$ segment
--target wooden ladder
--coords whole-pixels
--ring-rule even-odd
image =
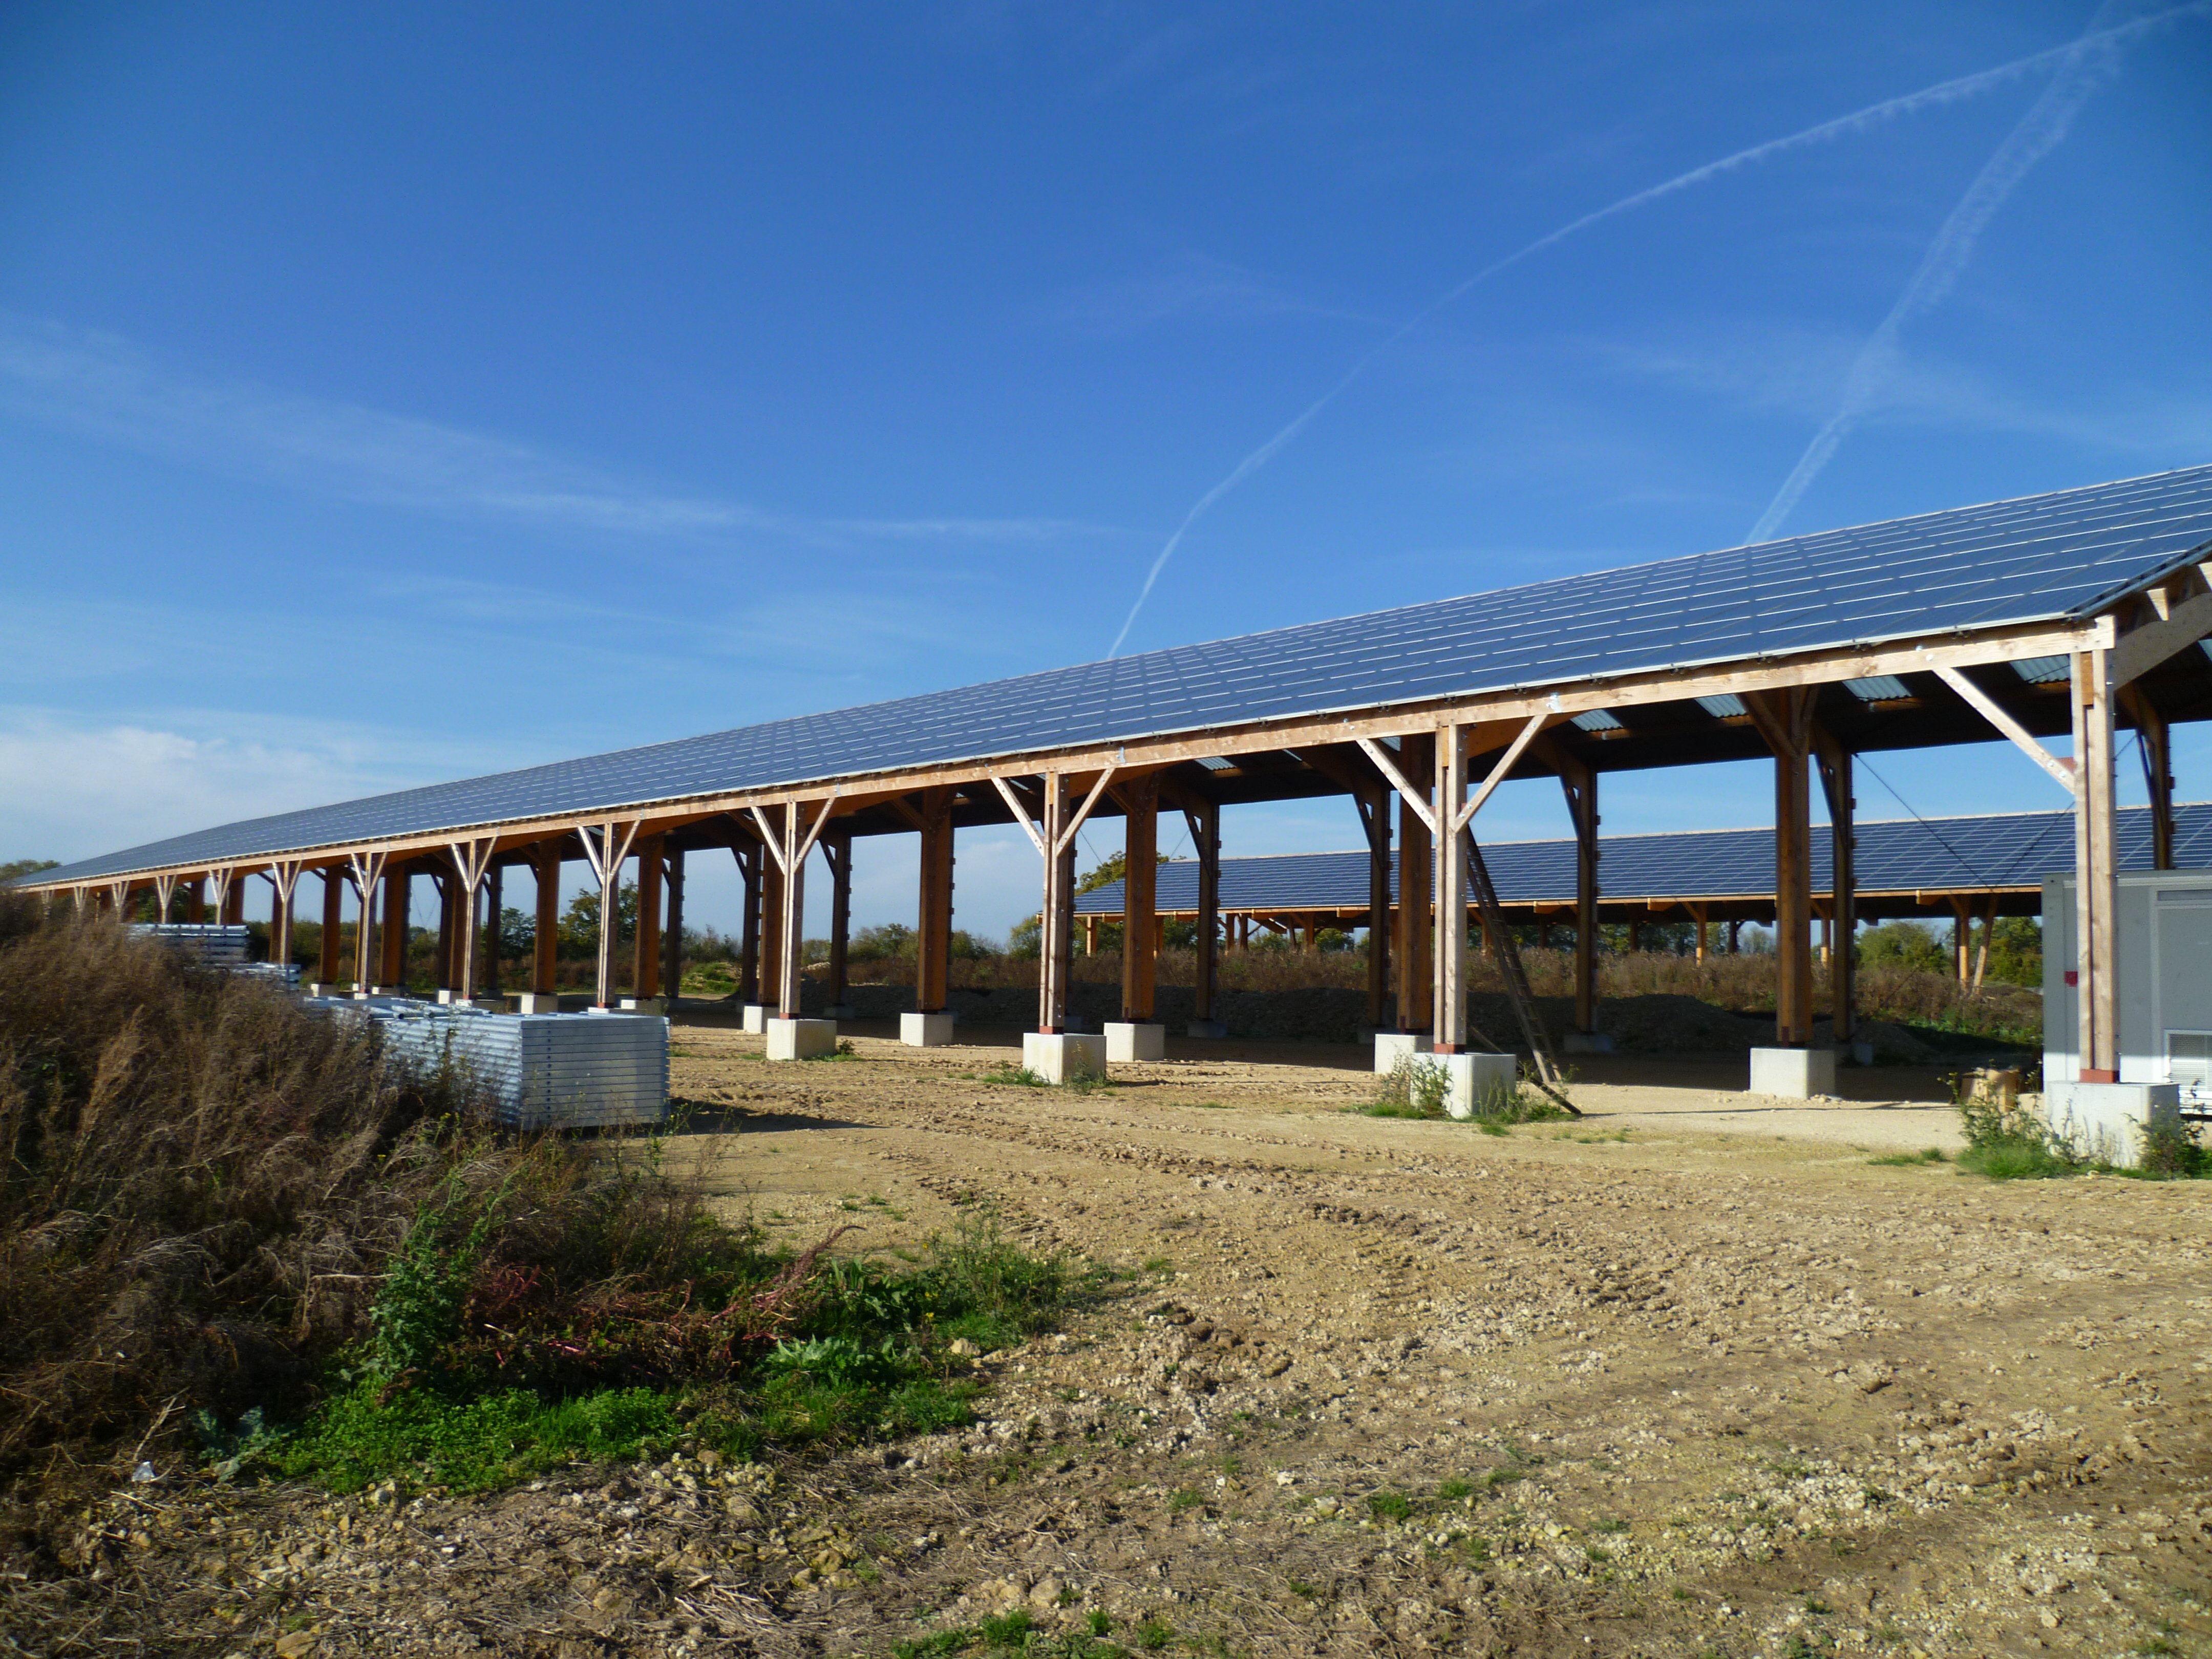
[[[1547,1033],[1540,1019],[1511,927],[1508,924],[1479,848],[1470,830],[1466,830],[1469,871],[1486,931],[1496,943],[1508,996],[1531,1052],[1537,1076],[1534,1086],[1570,1114],[1578,1117],[1583,1115],[1566,1097]]]

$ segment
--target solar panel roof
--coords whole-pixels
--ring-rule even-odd
[[[653,802],[1151,738],[1272,719],[1308,716],[1960,630],[2085,617],[2212,547],[2212,465],[1651,562],[1046,672],[233,823],[84,860],[28,878],[47,884],[174,866],[198,866],[512,821],[592,813]]]
[[[2063,810],[1983,816],[1858,822],[1856,888],[1869,892],[2036,886],[2050,873],[2071,872],[2074,854],[2072,811]],[[1602,837],[1600,888],[1607,899],[1767,896],[1775,891],[1774,836],[1771,828]],[[1258,911],[1364,908],[1368,902],[1368,854],[1358,850],[1223,860],[1219,902],[1224,909]],[[1482,844],[1484,857],[1503,902],[1571,902],[1575,896],[1575,844],[1571,839]],[[2212,802],[2176,806],[2175,862],[2182,868],[2212,868]],[[2119,868],[2146,871],[2152,866],[2149,809],[2133,806],[2115,814]],[[1156,907],[1168,912],[1197,908],[1197,864],[1178,860],[1158,866]],[[1076,913],[1120,915],[1124,885],[1118,881],[1077,898]],[[1814,834],[1812,888],[1820,892],[1832,885],[1831,844],[1826,834]],[[1397,894],[1395,854],[1390,891]]]

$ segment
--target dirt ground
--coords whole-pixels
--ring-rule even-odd
[[[173,1472],[88,1509],[59,1557],[6,1583],[0,1625],[25,1653],[882,1654],[1023,1607],[1043,1634],[1084,1632],[1095,1613],[1131,1649],[1242,1654],[1911,1655],[2212,1653],[2212,1186],[2097,1178],[1993,1185],[1941,1164],[1878,1165],[1871,1157],[1957,1142],[1933,1072],[1847,1072],[1841,1103],[1771,1103],[1740,1095],[1741,1059],[1589,1060],[1574,1091],[1588,1118],[1508,1133],[1347,1114],[1375,1085],[1358,1049],[1185,1044],[1090,1094],[983,1082],[1016,1039],[918,1053],[863,1034],[851,1059],[774,1066],[729,1026],[692,1023],[675,1032],[675,1091],[699,1109],[675,1156],[699,1161],[727,1205],[797,1245],[845,1224],[854,1250],[915,1251],[967,1200],[993,1199],[1021,1238],[1123,1269],[1116,1291],[1055,1337],[979,1360],[984,1420],[968,1431],[772,1467],[586,1469],[484,1500],[215,1491]]]

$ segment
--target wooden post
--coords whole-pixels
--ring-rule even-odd
[[[1595,1032],[1600,858],[1597,775],[1594,769],[1571,757],[1560,755],[1559,778],[1577,841],[1574,982],[1576,1031]]]
[[[1466,802],[1468,775],[1467,733],[1463,726],[1440,728],[1434,741],[1437,885],[1434,902],[1435,988],[1431,1024],[1436,1052],[1448,1054],[1462,1051],[1467,1042],[1467,947],[1469,892],[1466,836],[1457,826]]]
[[[1708,918],[1708,906],[1694,905],[1688,907],[1696,921],[1696,939],[1694,961],[1702,964],[1707,958],[1709,927]]]
[[[1394,951],[1398,963],[1397,1011],[1399,1030],[1408,1032],[1431,1030],[1434,1012],[1433,895],[1435,842],[1427,823],[1402,796],[1398,803],[1399,885],[1398,935]],[[1408,779],[1420,783],[1432,778],[1435,762],[1434,737],[1426,733],[1408,735],[1400,739],[1398,766]]]
[[[920,857],[917,933],[916,1011],[926,1014],[942,1012],[948,1002],[954,878],[953,788],[944,787],[922,790],[919,801]]]
[[[1776,757],[1777,823],[1776,830],[1778,993],[1777,1040],[1781,1046],[1805,1046],[1811,1034],[1812,978],[1810,952],[1809,777],[1807,759],[1800,753]]]
[[[212,872],[210,879],[214,890],[216,921],[222,925],[240,925],[243,923],[246,878],[235,870],[224,869]]]
[[[449,844],[453,866],[445,882],[445,914],[448,921],[452,954],[448,968],[449,981],[462,1000],[474,1000],[479,960],[477,896],[489,872],[497,838],[486,836]]]
[[[1855,786],[1852,754],[1816,726],[1812,732],[1831,821],[1832,883],[1830,909],[1836,943],[1828,957],[1832,1041],[1839,1046],[1851,1042],[1856,1031],[1856,884]]]
[[[486,918],[483,956],[485,967],[485,989],[495,997],[501,994],[502,983],[501,953],[503,910],[503,866],[494,863],[487,875]]]
[[[1158,922],[1157,904],[1159,777],[1152,773],[1121,786],[1116,792],[1125,812],[1124,924],[1121,968],[1121,1020],[1146,1024],[1153,1021],[1156,1000]]]
[[[194,925],[204,925],[206,920],[205,910],[205,878],[195,878],[184,884],[185,897],[185,922]]]
[[[2166,721],[2154,706],[2139,682],[2121,688],[2121,702],[2136,726],[2151,815],[2152,836],[2152,867],[2157,871],[2174,868],[2174,827],[2170,734]]]
[[[1041,855],[1043,865],[1043,901],[1040,913],[1039,1032],[1053,1036],[1065,1031],[1067,993],[1072,962],[1075,844],[1079,830],[1115,776],[1116,767],[1103,768],[1079,806],[1072,806],[1067,778],[1061,773],[1043,775],[1042,823],[1032,820],[1030,809],[1007,778],[994,775],[992,782]]]
[[[613,991],[615,951],[618,928],[618,891],[620,873],[641,826],[641,820],[631,820],[626,826],[612,819],[598,823],[579,825],[577,830],[593,875],[601,889],[595,980],[595,1006],[607,1008]]]
[[[2087,1083],[2118,1081],[2115,925],[2117,896],[2113,812],[2113,718],[2108,653],[2094,649],[2073,654],[2070,678],[2076,803],[2077,987],[2080,1023],[2080,1079]]]
[[[774,852],[781,845],[781,826],[788,809],[773,805],[765,811],[759,863],[761,895],[757,974],[760,1004],[781,1008],[782,999],[781,969],[785,882]]]
[[[685,853],[681,848],[669,848],[665,854],[667,866],[666,879],[665,921],[662,944],[661,979],[662,992],[668,997],[672,1009],[681,993],[685,964],[684,945],[684,914]]]
[[[538,842],[533,849],[532,868],[535,884],[535,917],[531,985],[533,994],[548,996],[556,994],[561,873],[564,837],[554,837]]]
[[[431,975],[437,988],[451,992],[459,989],[458,947],[465,929],[460,926],[459,907],[461,897],[460,885],[453,872],[431,869],[428,872],[439,902],[438,917]]]
[[[733,840],[732,850],[742,879],[742,915],[740,933],[739,981],[736,998],[742,1006],[763,1004],[760,979],[763,911],[764,894],[763,846],[745,830]]]
[[[397,869],[387,869],[384,883],[385,908],[380,941],[382,954],[380,984],[395,992],[404,992],[406,988],[406,967],[410,941],[411,874],[404,866]]]
[[[1220,862],[1219,805],[1207,800],[1184,808],[1186,821],[1199,863],[1194,972],[1194,1019],[1212,1020],[1218,969],[1220,921],[1219,890]]]
[[[655,835],[641,837],[636,842],[638,918],[635,938],[631,977],[633,998],[644,1000],[659,994],[663,836]]]
[[[346,876],[343,866],[328,866],[320,871],[323,904],[317,970],[317,981],[326,986],[337,984],[341,971],[340,957],[343,897]]]
[[[1387,796],[1358,796],[1354,798],[1369,853],[1368,957],[1366,966],[1368,1025],[1380,1030],[1389,992],[1391,920],[1391,855],[1389,801]]]
[[[270,962],[280,968],[291,960],[296,885],[303,867],[298,860],[276,861],[267,872],[272,886],[272,902],[270,930]]]
[[[1072,937],[1069,927],[1073,871],[1073,844],[1062,851],[1063,833],[1070,809],[1068,781],[1063,774],[1047,774],[1044,792],[1042,900],[1040,914],[1040,991],[1039,1031],[1054,1035],[1065,1030],[1068,981],[1072,966]]]
[[[1989,958],[1994,942],[1994,931],[2000,896],[1993,891],[1988,896],[1985,914],[1974,965],[1971,989],[1977,994],[1982,990]]]
[[[833,880],[825,1003],[830,1007],[846,1006],[848,979],[853,837],[848,830],[823,836],[820,843]]]
[[[768,847],[772,867],[781,875],[779,948],[777,967],[779,1018],[799,1018],[802,1010],[804,939],[804,884],[806,863],[836,805],[837,795],[833,792],[811,819],[800,803],[787,803],[781,808],[780,823],[773,823],[761,806],[750,809]]]
[[[1804,1047],[1811,1042],[1813,1012],[1809,769],[1816,691],[1813,687],[1797,687],[1767,692],[1746,692],[1741,698],[1776,759],[1776,947],[1778,961],[1777,1043],[1784,1047]]]
[[[1971,979],[1971,911],[1968,901],[1958,895],[1951,895],[1948,901],[1954,911],[1953,951],[1954,981],[1963,988]]]

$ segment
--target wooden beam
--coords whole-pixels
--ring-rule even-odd
[[[949,971],[955,871],[955,831],[952,819],[954,791],[947,786],[923,791],[915,819],[921,836],[917,937],[916,1009],[922,1013],[943,1012],[949,999]]]
[[[825,989],[825,1006],[842,1008],[846,1004],[848,977],[852,877],[853,836],[848,832],[826,835],[820,842],[832,879],[830,928]]]
[[[2140,683],[2120,687],[2119,701],[2135,725],[2152,819],[2152,867],[2157,871],[2174,868],[2173,781],[2169,726]]]
[[[1212,1020],[1220,949],[1219,868],[1220,865],[1219,805],[1209,799],[1183,808],[1199,865],[1194,1006],[1194,1019]]]
[[[2165,619],[2148,623],[2120,635],[2109,654],[2113,689],[2128,684],[2212,633],[2212,591],[2205,591],[2178,604],[2170,605]],[[2212,583],[2212,573],[2205,580]]]
[[[1832,1039],[1838,1046],[1851,1042],[1856,1032],[1856,932],[1858,915],[1855,856],[1855,785],[1852,755],[1816,726],[1814,744],[1831,817],[1832,883],[1830,908],[1838,947],[1828,961]]]
[[[665,851],[666,873],[665,922],[662,944],[661,988],[669,1000],[672,1012],[681,994],[685,963],[684,945],[685,866],[685,850],[671,845]]]
[[[614,975],[613,965],[618,922],[619,872],[642,825],[642,819],[610,820],[574,826],[584,846],[586,860],[599,885],[601,898],[595,981],[595,1006],[610,1007]]]
[[[2073,760],[2052,755],[2012,715],[1960,671],[1938,667],[1936,675],[1985,718],[2072,795],[2075,788]]]

